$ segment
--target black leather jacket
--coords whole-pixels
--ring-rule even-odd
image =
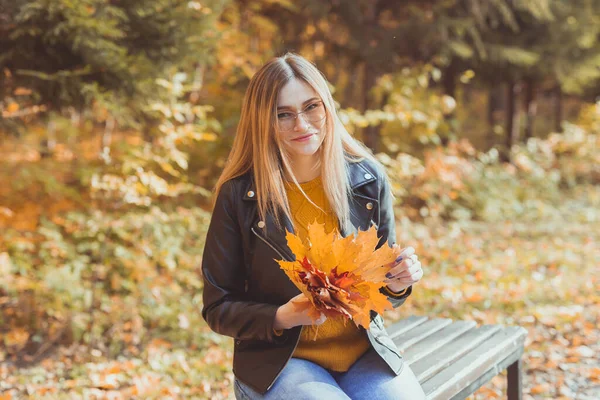
[[[284,230],[278,230],[271,215],[264,221],[259,220],[253,176],[250,172],[224,183],[217,198],[206,238],[202,264],[204,283],[202,315],[213,331],[235,338],[233,372],[239,380],[263,394],[269,389],[292,355],[299,340],[300,326],[285,331],[282,336],[274,335],[273,326],[276,309],[300,293],[274,259],[294,260],[294,256],[287,246]],[[373,223],[377,227],[380,240],[378,247],[387,241],[391,246],[395,241],[395,224],[390,189],[379,166],[368,160],[349,164],[351,186],[353,193],[350,203],[352,224],[354,228],[352,232],[341,232],[342,236],[368,229]],[[387,334],[381,316],[372,311],[370,327],[367,334],[371,344],[397,375],[401,372],[403,365],[401,354]],[[389,297],[394,307],[400,306],[411,293],[410,288],[401,298]],[[285,229],[294,232],[290,221],[285,217]]]

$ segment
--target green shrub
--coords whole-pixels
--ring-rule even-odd
[[[199,310],[200,296],[202,288],[199,267],[209,214],[199,208],[163,210],[153,206],[148,212],[133,211],[117,215],[106,214],[99,211],[88,214],[73,212],[55,222],[45,221],[33,241],[13,237],[4,256],[3,278],[0,289],[11,301],[0,310],[4,334],[21,328],[29,333],[33,342],[39,343],[52,338],[53,332],[68,327],[67,339],[95,345],[114,354],[120,353],[123,346],[140,344],[146,337],[148,328],[170,340],[199,346],[203,340],[201,327],[204,323]],[[25,343],[13,347],[14,352],[24,349]],[[37,346],[29,344],[33,351]]]

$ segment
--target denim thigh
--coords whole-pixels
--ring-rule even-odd
[[[341,388],[346,393],[354,400],[424,400],[425,396],[421,386],[408,364],[404,364],[401,372],[398,376],[393,372],[377,352],[372,347],[360,359],[356,361],[348,371],[344,373],[334,373],[332,374]]]
[[[271,400],[286,400],[290,399],[307,400],[319,400],[323,399],[340,400],[350,400],[328,371],[315,363],[303,359],[291,358],[271,388],[263,395],[255,391],[235,378],[234,391],[237,400],[254,400],[258,399]]]

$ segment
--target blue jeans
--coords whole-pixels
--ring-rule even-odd
[[[234,391],[237,400],[255,400],[259,399],[272,400],[319,400],[323,399],[340,400],[403,400],[407,399],[414,400],[426,399],[423,391],[412,370],[405,364],[400,375],[396,376],[381,357],[371,348],[345,372],[337,372],[328,370],[312,362],[303,359],[291,358],[274,384],[266,394],[262,395],[236,379],[234,383]]]

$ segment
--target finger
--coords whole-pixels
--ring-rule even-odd
[[[411,258],[409,258],[405,260],[396,265],[395,267],[391,268],[386,277],[390,278],[399,274],[407,270],[413,265],[415,264],[415,261]]]
[[[424,272],[422,268],[413,276],[414,283],[415,282],[417,282],[421,280],[424,274]]]
[[[388,280],[393,281],[398,279],[402,279],[411,277],[412,275],[417,273],[421,268],[421,264],[422,263],[418,262],[411,265],[407,268],[403,268],[398,271],[399,272],[393,273],[393,269],[392,271],[392,275],[388,278]]]
[[[410,265],[410,267],[405,270],[401,271],[400,273],[395,276],[395,278],[402,278],[409,277],[417,273],[421,268],[422,267],[420,262],[413,263],[415,264]]]
[[[290,299],[290,301],[298,301],[306,299],[306,297],[304,293],[301,293],[297,295]]]
[[[401,268],[399,268],[399,271],[403,271],[406,270],[418,262],[419,262],[418,256],[415,253],[402,262],[404,265],[401,266]]]
[[[406,277],[401,277],[397,279],[393,280],[389,283],[400,282],[401,282],[405,284],[409,284],[411,285],[420,281],[423,276],[424,273],[422,269],[420,269],[411,275]]]
[[[410,246],[401,251],[400,256],[401,256],[405,259],[410,257],[411,255],[415,254],[415,250],[414,247]]]
[[[310,300],[302,293],[290,299],[290,302],[297,305],[305,305],[306,303],[310,303]]]
[[[387,264],[391,269],[395,266],[393,265],[399,265],[399,264],[413,256],[416,250],[412,247],[406,247],[408,248],[402,250],[400,254],[397,257],[394,262]]]

